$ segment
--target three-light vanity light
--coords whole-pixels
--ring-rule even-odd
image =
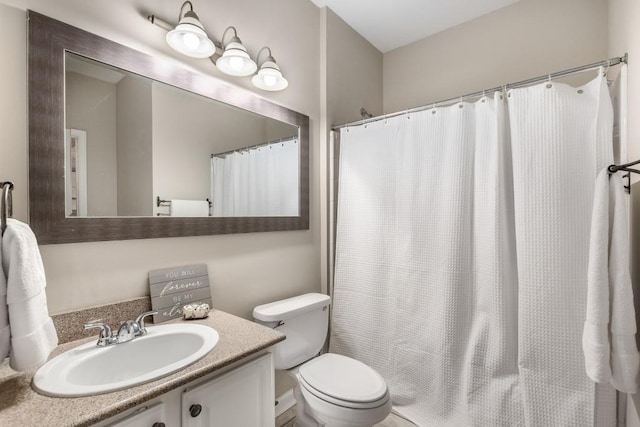
[[[222,73],[233,76],[248,76],[253,75],[252,82],[256,88],[268,91],[280,91],[287,87],[288,83],[272,55],[270,48],[265,46],[259,51],[255,61],[251,57],[239,38],[235,27],[231,26],[225,30],[220,42],[216,42],[210,39],[193,8],[191,1],[185,1],[181,7],[178,19],[179,23],[175,26],[161,20],[154,15],[147,16],[149,21],[168,31],[166,39],[169,46],[180,53],[193,58],[209,58]],[[260,60],[260,55],[267,50],[269,55],[260,63],[255,63]],[[225,44],[226,37],[231,30],[233,33]]]

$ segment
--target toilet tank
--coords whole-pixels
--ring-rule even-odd
[[[275,368],[281,370],[292,368],[316,356],[322,348],[326,339],[328,328],[330,298],[326,295],[317,293],[310,293],[254,307],[253,316],[256,322],[277,330],[285,334],[287,338],[273,347],[273,351]]]

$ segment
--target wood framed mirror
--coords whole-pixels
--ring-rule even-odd
[[[41,244],[190,236],[309,229],[309,120],[307,116],[273,103],[247,90],[231,86],[212,77],[190,71],[173,62],[153,57],[34,12],[28,11],[29,209],[31,226]],[[294,199],[288,199],[289,208],[281,211],[242,211],[233,211],[210,208],[207,216],[180,216],[177,209],[163,209],[163,202],[214,199],[214,157],[220,159],[231,153],[244,153],[274,143],[280,144],[285,139],[296,143],[294,158],[298,161],[288,176],[287,187],[298,188]],[[152,124],[143,129],[144,120],[134,120],[134,134],[155,134],[175,142],[159,146],[153,137],[151,158],[137,160],[131,148],[123,148],[126,132],[120,129],[126,118],[136,116],[138,112],[110,112],[118,117],[111,125],[100,125],[111,133],[110,144],[119,147],[105,154],[104,136],[90,126],[91,120],[73,111],[87,112],[109,97],[104,96],[97,101],[82,100],[71,106],[73,94],[90,92],[79,81],[108,78],[96,77],[84,67],[103,69],[95,75],[111,72],[117,81],[132,80],[140,82],[154,102],[152,110],[146,114]],[[200,147],[197,156],[184,141],[198,139],[192,136],[179,137],[200,124],[184,126],[184,121],[201,115],[200,123],[213,122],[212,118],[220,115],[222,122],[234,122],[234,128],[199,129],[198,134],[209,135],[211,140],[223,140],[227,145]],[[205,107],[186,118],[172,116],[182,103],[174,98],[157,108],[157,100],[175,96]],[[131,194],[133,187],[145,187],[146,191],[126,200],[124,188]],[[129,159],[115,162],[116,166],[105,167],[106,159],[112,157]],[[175,167],[165,159],[178,160],[186,154],[191,156]],[[202,177],[210,166],[211,172],[207,183],[202,184]],[[142,209],[133,209],[131,200],[141,202]],[[199,181],[191,177],[196,169],[201,171]],[[130,99],[120,103],[130,108],[134,103]],[[118,98],[118,88],[110,89],[114,99]],[[166,127],[171,122],[180,125],[177,130]],[[227,112],[241,115],[229,120]],[[176,146],[178,151],[167,151],[164,147]],[[133,181],[126,181],[127,174],[136,177]],[[128,87],[121,93],[136,93]],[[96,115],[107,116],[96,107]],[[76,80],[72,80],[69,73],[77,73]],[[140,171],[147,169],[154,171],[146,175]],[[105,205],[99,208],[94,200],[98,200]],[[84,163],[90,172],[81,172]]]

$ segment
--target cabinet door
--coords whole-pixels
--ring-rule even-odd
[[[274,375],[272,355],[269,353],[196,387],[187,389],[182,396],[182,427],[273,427],[275,423],[274,398]]]
[[[163,402],[155,405],[144,409],[128,417],[121,419],[107,427],[167,427]]]

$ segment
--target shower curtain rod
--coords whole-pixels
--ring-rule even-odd
[[[289,137],[284,137],[269,141],[259,144],[252,146],[231,150],[219,153],[211,154],[211,158],[216,157],[222,157],[236,152],[240,152],[247,151],[268,146],[274,144],[291,140],[295,140],[299,137],[295,136]]]
[[[541,76],[480,91],[439,101],[426,105],[396,112],[343,124],[332,127],[332,130],[338,130],[345,127],[353,126],[357,126],[405,114],[422,111],[456,102],[460,102],[467,98],[471,98],[488,95],[499,91],[521,87],[549,80],[574,74],[596,68],[606,66],[606,67],[615,66],[628,61],[628,54],[626,53],[621,57],[616,57],[594,63],[573,68]]]

